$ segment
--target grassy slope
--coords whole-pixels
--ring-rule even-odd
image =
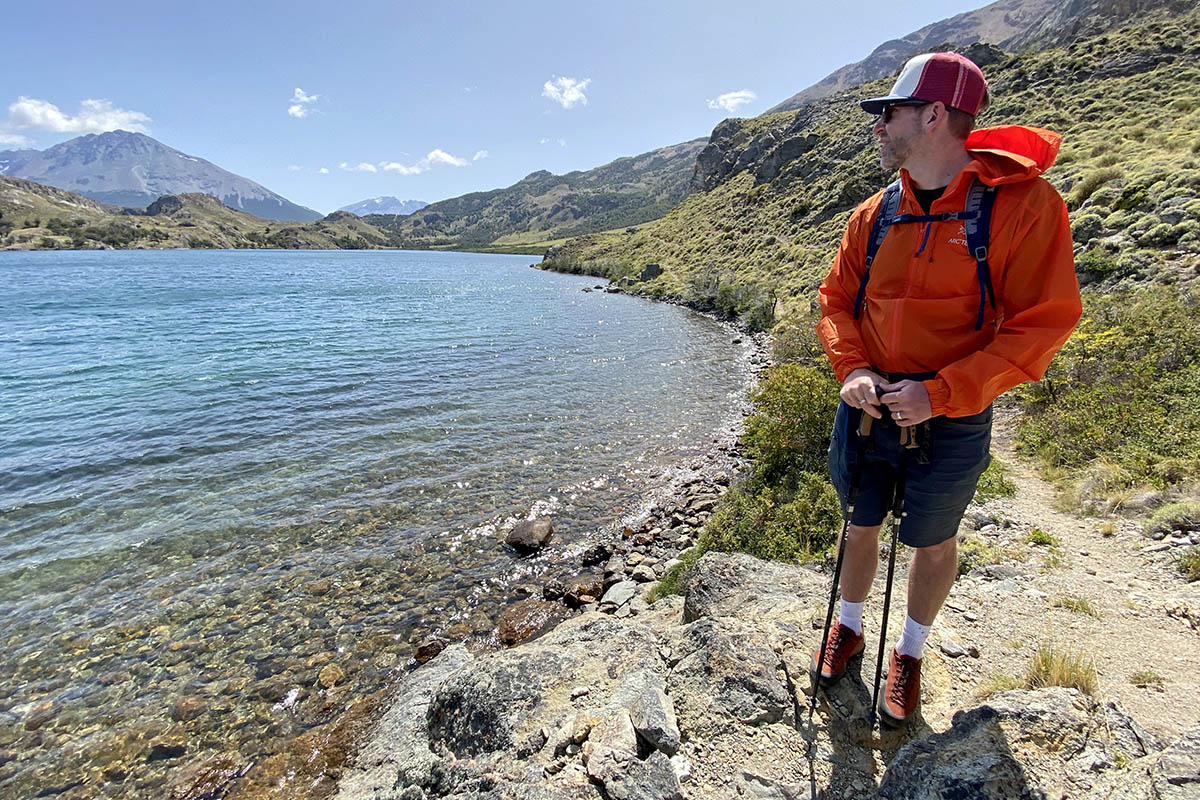
[[[981,125],[1020,123],[1050,128],[1065,134],[1059,162],[1047,176],[1068,199],[1078,242],[1081,282],[1108,288],[1139,280],[1194,282],[1200,265],[1200,43],[1200,9],[1172,19],[1150,14],[1138,24],[1047,52],[999,56],[999,62],[986,66],[996,98]],[[877,148],[856,98],[886,92],[890,79],[871,83],[815,107],[744,121],[746,141],[755,141],[766,127],[781,137],[803,133],[818,138],[814,148],[784,165],[774,180],[762,181],[750,170],[738,173],[710,191],[692,195],[666,217],[631,232],[579,237],[556,249],[547,260],[548,268],[595,273],[615,279],[635,275],[648,263],[660,263],[666,274],[638,287],[647,294],[745,313],[771,302],[777,314],[808,310],[853,207],[889,180],[877,165]]]
[[[391,236],[353,215],[341,212],[311,223],[294,223],[266,220],[227,207],[208,194],[184,194],[163,213],[154,215],[131,215],[73,193],[24,180],[0,177],[0,249],[189,248],[270,248],[303,249],[371,248],[396,246]]]
[[[408,216],[368,215],[366,220],[394,234],[404,246],[461,249],[480,249],[516,238],[517,247],[544,247],[546,242],[586,233],[639,224],[663,216],[685,196],[689,188],[696,154],[704,144],[702,139],[616,160],[593,170],[571,172],[560,176],[544,171],[534,173],[511,186],[485,192],[477,192],[435,203]]]

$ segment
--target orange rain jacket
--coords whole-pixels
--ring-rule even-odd
[[[1008,126],[973,131],[965,145],[973,157],[930,208],[930,214],[962,210],[973,177],[989,185],[1002,185],[996,195],[990,226],[989,265],[996,298],[996,311],[988,304],[982,329],[975,330],[980,295],[976,261],[968,251],[962,221],[947,221],[894,225],[888,232],[873,263],[860,318],[853,318],[855,300],[864,270],[867,245],[883,191],[864,202],[852,215],[830,272],[819,289],[822,317],[816,330],[840,382],[855,368],[873,367],[886,372],[936,372],[926,383],[934,414],[955,417],[980,413],[999,395],[1022,382],[1040,380],[1058,348],[1067,340],[1082,312],[1073,259],[1072,238],[1065,204],[1053,187],[1039,175],[1052,165],[1062,138],[1053,132],[1030,127]],[[913,196],[910,175],[901,169],[903,188],[899,214],[925,214]]]

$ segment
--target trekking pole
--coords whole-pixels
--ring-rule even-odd
[[[814,711],[817,705],[817,691],[827,649],[834,605],[836,601],[846,542],[861,481],[866,444],[871,434],[874,418],[864,410],[857,431],[857,458],[851,474],[850,486],[848,491],[844,523],[840,538],[821,642],[820,654],[815,669],[810,672],[809,722],[811,726]]]
[[[882,619],[879,636],[879,643],[871,706],[868,711],[868,720],[873,727],[877,720],[877,705],[888,623],[898,540],[898,534],[902,519],[906,514],[904,507],[904,498],[905,494],[907,451],[902,451],[897,472],[891,514],[891,540]]]

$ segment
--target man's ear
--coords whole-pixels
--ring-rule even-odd
[[[926,129],[933,130],[944,125],[948,119],[948,110],[944,103],[940,101],[935,101],[925,108],[926,117],[924,122]]]

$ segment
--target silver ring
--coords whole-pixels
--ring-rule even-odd
[[[899,412],[897,412],[895,416],[896,416],[896,419],[903,419],[903,415]]]

